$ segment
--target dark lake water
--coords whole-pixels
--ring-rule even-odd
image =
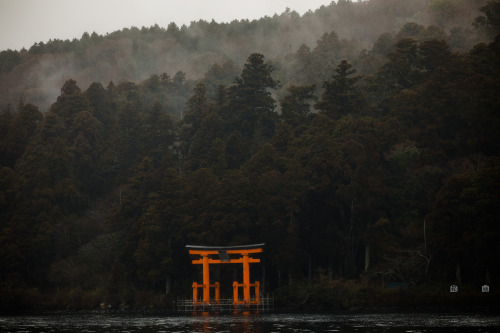
[[[182,315],[156,316],[97,314],[82,314],[39,316],[8,316],[0,317],[0,332],[93,332],[157,332],[161,333],[202,332],[218,333],[227,332],[241,333],[304,332],[422,332],[500,332],[500,315],[470,314],[438,314],[430,313],[408,314],[395,313],[375,314],[278,314],[266,314],[234,315],[230,314],[218,315]]]

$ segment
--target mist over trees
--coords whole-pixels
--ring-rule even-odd
[[[411,287],[457,284],[473,289],[484,284],[497,285],[500,273],[496,260],[500,254],[498,217],[500,197],[499,106],[500,77],[498,1],[411,0],[406,1],[374,0],[358,2],[340,1],[301,16],[292,11],[254,21],[234,21],[228,24],[200,21],[181,27],[128,28],[102,36],[92,33],[71,41],[52,40],[21,51],[5,50],[0,55],[0,309],[33,308],[36,303],[51,308],[96,308],[102,301],[117,306],[164,306],[168,300],[190,295],[192,281],[200,280],[184,248],[185,244],[226,245],[266,243],[262,264],[251,271],[262,280],[264,293],[300,286],[336,286],[334,281],[353,280],[358,286],[385,286],[395,280]],[[233,271],[224,267],[214,273],[224,281],[232,281]]]
[[[261,53],[274,63],[278,74],[300,61],[312,61],[304,77],[298,73],[291,75],[299,84],[326,80],[339,61],[345,59],[353,62],[362,50],[370,50],[375,42],[385,33],[392,34],[392,38],[401,39],[402,35],[420,39],[447,39],[452,50],[466,51],[479,41],[486,41],[486,30],[479,34],[470,24],[483,13],[478,10],[487,0],[375,0],[356,2],[342,0],[310,11],[301,16],[293,10],[251,21],[245,20],[223,23],[196,21],[187,26],[178,27],[174,22],[167,26],[131,27],[101,35],[91,32],[84,33],[80,39],[66,40],[53,39],[36,43],[27,49],[0,51],[0,107],[17,104],[19,98],[37,105],[44,112],[59,95],[60,88],[68,78],[76,80],[81,87],[87,87],[94,82],[102,83],[126,81],[141,82],[153,75],[185,73],[187,78],[198,81],[215,64],[221,66],[229,61],[241,66],[251,53]],[[423,31],[408,29],[404,31],[399,31],[406,23],[416,23],[425,27]],[[304,55],[313,50],[312,59],[301,57],[292,61],[290,57]],[[184,95],[177,107],[179,114],[186,97]],[[232,83],[234,76],[228,78],[226,85]],[[388,45],[378,45],[379,52]],[[477,21],[487,30],[487,25]]]

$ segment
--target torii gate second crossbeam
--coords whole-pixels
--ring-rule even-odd
[[[243,287],[243,304],[252,304],[250,293],[250,287],[255,287],[255,303],[259,303],[260,291],[259,293],[260,284],[257,280],[255,283],[250,284],[250,263],[259,263],[260,259],[253,258],[249,255],[263,252],[264,243],[260,244],[237,246],[206,246],[186,245],[191,255],[201,255],[200,259],[191,260],[193,264],[203,264],[203,304],[210,304],[210,287],[215,287],[215,301],[218,302],[220,297],[219,290],[220,286],[218,282],[210,285],[209,264],[232,263],[239,263],[243,264],[243,283],[233,282],[233,302],[235,305],[240,303],[238,299],[238,287]],[[193,284],[193,305],[198,302],[197,290],[200,285],[195,282]],[[231,258],[231,255],[239,255],[242,257]],[[218,259],[210,257],[212,255],[219,255]]]

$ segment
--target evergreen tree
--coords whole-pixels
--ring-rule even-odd
[[[11,109],[11,105],[9,104],[6,108],[2,109],[1,113],[0,114],[0,141],[2,141],[8,133],[10,125],[11,125],[13,118],[12,110]]]
[[[145,126],[143,135],[144,137],[144,153],[152,158],[155,163],[167,160],[171,157],[169,153],[169,148],[173,143],[175,135],[175,125],[172,117],[165,112],[160,102],[157,99],[152,106],[150,111],[147,115],[145,121]]]
[[[402,90],[410,88],[420,83],[419,79],[418,60],[418,45],[417,41],[411,38],[406,38],[398,41],[395,45],[393,50],[387,55],[388,61],[384,66],[382,66],[377,74],[378,80],[378,91],[384,96],[386,96]]]
[[[89,111],[83,111],[74,116],[72,124],[68,130],[68,137],[71,147],[71,151],[74,157],[75,180],[78,184],[82,192],[95,198],[100,197],[104,189],[104,184],[110,184],[104,181],[101,160],[105,153],[104,136],[103,134],[104,130],[103,126]]]
[[[69,79],[71,80],[67,80],[61,89],[61,95],[57,98],[57,102],[52,105],[50,109],[61,118],[64,122],[66,126],[70,126],[73,120],[73,116],[77,114],[82,111],[89,111],[90,107],[89,103],[87,99],[80,89],[76,84],[76,81]]]
[[[131,102],[127,102],[121,109],[118,115],[118,119],[112,131],[111,150],[114,155],[113,159],[117,162],[119,170],[124,171],[140,160],[141,153],[142,141],[141,142],[143,126],[142,118],[137,109],[136,103]]]
[[[230,88],[229,107],[234,114],[233,119],[236,128],[247,138],[253,138],[253,140],[260,143],[269,138],[274,134],[275,126],[277,119],[277,114],[274,110],[275,106],[275,101],[271,95],[271,89],[278,88],[278,81],[274,80],[271,75],[274,70],[272,66],[264,62],[264,55],[255,53],[248,58],[240,77],[236,78],[234,86]]]
[[[102,123],[108,131],[112,126],[113,120],[113,109],[109,98],[107,93],[102,84],[93,82],[85,92],[85,95],[89,102],[90,109],[87,111],[91,111],[94,117]]]
[[[187,125],[191,127],[192,131],[196,131],[200,126],[204,118],[208,113],[206,91],[206,86],[202,83],[198,83],[194,90],[194,94],[186,103],[187,108],[184,112],[182,123]]]
[[[310,84],[319,80],[324,81],[328,79],[329,73],[335,70],[335,65],[340,59],[340,43],[337,32],[333,31],[329,33],[324,33],[322,37],[317,41],[317,45],[310,54],[311,59],[309,68],[306,71],[310,73],[309,75],[314,81],[306,83]]]
[[[310,102],[316,100],[314,93],[316,85],[312,85],[299,87],[293,86],[287,88],[289,95],[280,100],[281,108],[281,116],[284,120],[286,122],[294,126],[305,125],[307,122],[311,114],[311,107]]]
[[[337,67],[331,81],[325,81],[323,84],[324,91],[319,102],[314,107],[334,119],[338,119],[343,116],[348,115],[353,115],[361,112],[362,104],[362,97],[356,84],[360,77],[348,77],[357,72],[348,61],[343,60]]]
[[[476,18],[474,22],[474,26],[482,29],[491,37],[493,37],[500,33],[500,1],[496,0],[489,0],[484,6],[479,9],[484,13],[485,16],[480,16]]]
[[[28,144],[30,139],[43,119],[43,115],[35,105],[29,103],[27,104],[20,104],[19,109],[13,116],[8,127],[5,128],[6,132],[2,144],[0,154],[1,158],[0,165],[7,166],[13,168],[18,158],[20,158],[24,152]],[[4,118],[7,122],[8,119],[8,113],[4,113]]]
[[[226,160],[226,164],[228,169],[238,169],[241,167],[248,157],[247,143],[246,143],[245,139],[239,131],[235,130],[227,138],[225,154]]]

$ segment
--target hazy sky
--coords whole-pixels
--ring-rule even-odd
[[[189,26],[190,22],[202,19],[208,21],[213,19],[217,22],[230,22],[235,19],[255,19],[265,16],[271,16],[283,13],[287,7],[296,11],[301,15],[310,10],[317,10],[320,6],[330,4],[332,0],[0,0],[0,50],[29,48],[36,42],[46,42],[50,39],[67,39],[80,38],[84,32],[95,32],[103,35],[127,27],[135,26],[139,28],[143,26],[149,27],[156,23],[165,28],[173,21],[180,27],[184,24]]]

